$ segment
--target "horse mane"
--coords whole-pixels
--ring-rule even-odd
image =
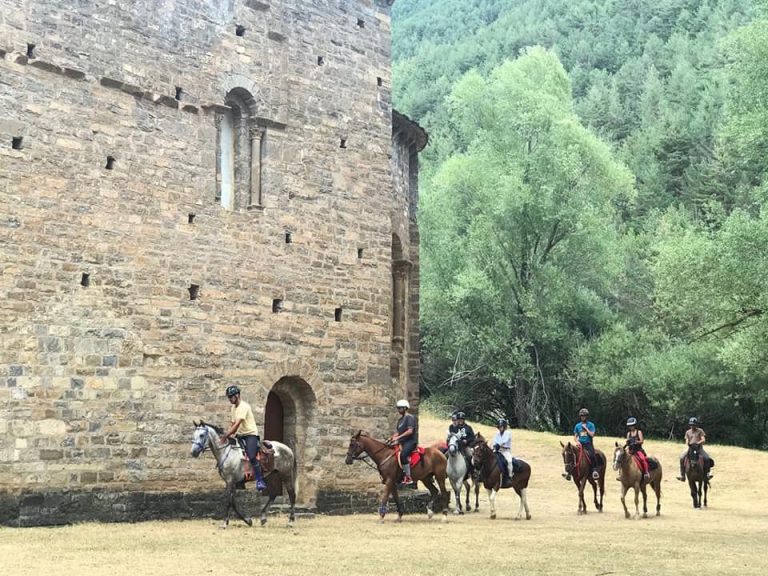
[[[224,430],[222,427],[215,424],[209,423],[201,420],[200,425],[204,426],[208,426],[212,428],[216,431],[217,434],[222,435],[226,432]]]

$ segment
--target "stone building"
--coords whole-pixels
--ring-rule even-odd
[[[0,0],[0,523],[29,525],[89,519],[123,520],[197,515],[220,503],[222,485],[209,458],[189,458],[194,418],[224,424],[228,416],[225,386],[239,384],[267,438],[281,439],[296,449],[299,462],[299,500],[305,505],[322,507],[326,495],[353,494],[372,487],[371,474],[342,464],[351,431],[360,428],[383,435],[394,422],[393,404],[400,396],[418,402],[418,153],[427,143],[423,129],[391,108],[390,0],[93,0]]]

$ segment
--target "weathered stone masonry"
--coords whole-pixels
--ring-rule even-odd
[[[418,231],[416,225],[418,152],[427,142],[423,130],[391,109],[389,0],[155,0],[72,2],[61,0],[0,0],[0,523],[20,525],[67,522],[86,519],[125,520],[207,514],[222,496],[211,458],[189,458],[193,418],[223,423],[228,415],[224,387],[238,383],[268,435],[294,445],[300,462],[300,498],[305,505],[344,501],[345,495],[375,488],[377,477],[368,468],[341,465],[351,431],[360,427],[381,435],[393,425],[393,402],[404,395],[418,403]]]

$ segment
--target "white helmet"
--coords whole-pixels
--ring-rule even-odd
[[[410,407],[409,403],[406,399],[401,399],[396,402],[396,408],[402,408],[409,409]]]

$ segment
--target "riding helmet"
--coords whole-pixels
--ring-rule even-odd
[[[699,421],[697,417],[691,417],[688,422],[689,426],[697,426],[699,423]]]
[[[455,413],[456,419],[459,420],[459,419],[463,420],[466,418],[466,414],[462,411],[459,411]]]
[[[230,385],[226,390],[226,395],[228,398],[240,394],[240,390],[238,386],[234,385]]]
[[[629,417],[626,423],[627,428],[628,427],[637,425],[637,419],[634,417]]]
[[[410,407],[409,403],[406,399],[401,399],[396,402],[396,408],[402,408],[409,409]]]
[[[587,410],[589,409],[583,408],[579,410],[579,417],[584,416],[589,416],[589,411]]]
[[[499,418],[497,422],[497,427],[503,426],[507,426],[508,425],[508,421],[506,419],[502,418]]]
[[[453,412],[451,415],[451,421],[456,421],[457,419],[457,412]]]

